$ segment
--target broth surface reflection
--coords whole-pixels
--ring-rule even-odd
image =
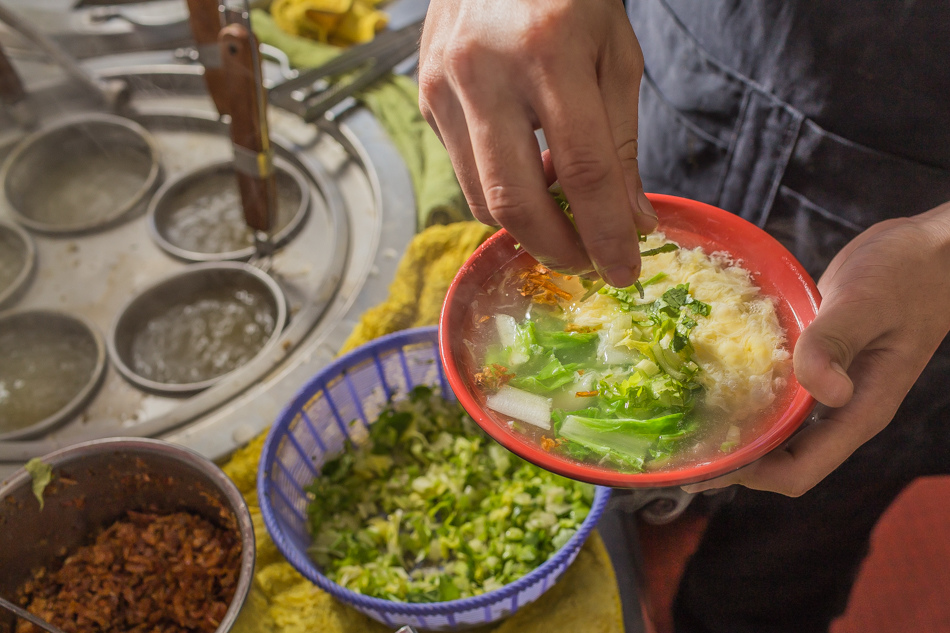
[[[19,430],[48,418],[63,408],[85,388],[97,364],[97,349],[95,341],[84,333],[69,330],[51,331],[45,327],[27,327],[0,330],[0,433]]]
[[[200,299],[189,303],[173,305],[151,319],[134,337],[131,348],[132,369],[141,376],[156,382],[168,384],[186,384],[209,380],[227,373],[247,363],[262,349],[275,328],[275,317],[272,299],[262,289],[223,287],[208,290]]]

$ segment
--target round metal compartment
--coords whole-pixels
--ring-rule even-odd
[[[32,239],[28,234],[17,226],[0,221],[0,307],[14,300],[25,285],[34,269],[36,256],[36,249]]]
[[[287,319],[287,305],[283,291],[275,280],[255,266],[234,262],[195,264],[156,283],[131,300],[120,312],[110,332],[108,342],[109,352],[115,366],[124,377],[137,386],[148,391],[177,395],[189,394],[208,388],[276,344]],[[235,320],[261,306],[269,315],[272,325],[271,332],[266,332],[258,317],[259,311],[244,320],[244,327],[239,331]],[[242,347],[251,338],[252,348]],[[235,350],[241,352],[235,361],[232,354]]]
[[[254,255],[253,234],[246,224],[243,215],[240,195],[232,161],[223,161],[186,172],[173,180],[166,182],[151,200],[148,211],[148,226],[151,236],[160,247],[171,255],[187,261],[245,260]],[[274,240],[275,246],[280,246],[293,236],[305,218],[310,204],[310,190],[306,178],[287,161],[277,158],[274,162],[277,185],[278,205]]]
[[[0,313],[0,441],[17,440],[36,436],[67,420],[80,411],[93,396],[104,374],[106,355],[104,342],[92,324],[81,318],[56,311],[36,309]]]
[[[146,196],[155,188],[161,172],[156,144],[150,134],[139,124],[126,118],[100,113],[91,113],[67,118],[27,136],[11,152],[0,169],[3,193],[0,198],[18,222],[30,229],[51,234],[82,233],[107,226],[144,204]]]

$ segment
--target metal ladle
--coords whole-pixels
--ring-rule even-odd
[[[8,610],[17,616],[50,633],[64,633],[63,630],[49,623],[35,615],[0,596],[0,606]]]

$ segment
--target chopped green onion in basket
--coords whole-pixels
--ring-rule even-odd
[[[313,541],[310,553],[328,578],[353,591],[383,599],[413,602],[436,602],[474,596],[507,585],[539,566],[570,539],[589,513],[594,493],[593,486],[569,480],[531,465],[490,440],[455,402],[446,401],[430,387],[416,387],[406,398],[389,403],[369,429],[369,437],[357,447],[349,443],[343,453],[323,466],[322,473],[309,488],[308,518]]]

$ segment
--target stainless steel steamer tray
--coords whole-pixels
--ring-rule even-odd
[[[115,436],[152,436],[185,444],[214,459],[223,457],[267,427],[304,381],[333,357],[363,311],[384,299],[398,260],[415,231],[415,204],[408,171],[384,131],[367,111],[357,108],[319,126],[306,124],[289,112],[270,108],[271,129],[278,155],[306,176],[312,201],[307,218],[293,238],[276,253],[270,273],[279,282],[289,301],[289,321],[277,345],[213,387],[189,397],[177,397],[148,393],[123,380],[111,363],[99,391],[82,412],[52,432],[35,440],[0,442],[0,478],[30,458],[82,440]],[[48,235],[31,231],[38,257],[33,280],[10,309],[49,308],[85,317],[105,335],[121,307],[134,295],[161,278],[193,264],[170,257],[150,238],[146,213],[139,213],[103,231],[70,235]],[[158,146],[164,182],[201,165],[229,159],[230,145],[225,124],[220,122],[203,85],[200,67],[168,51],[116,55],[84,62],[99,77],[126,79],[133,90],[132,118],[152,134]],[[48,67],[33,64],[26,86],[45,124],[78,112],[96,110],[95,102]],[[0,136],[5,142],[0,158],[8,154],[23,135],[10,119],[0,118]],[[0,221],[15,223],[15,219],[0,211]]]

